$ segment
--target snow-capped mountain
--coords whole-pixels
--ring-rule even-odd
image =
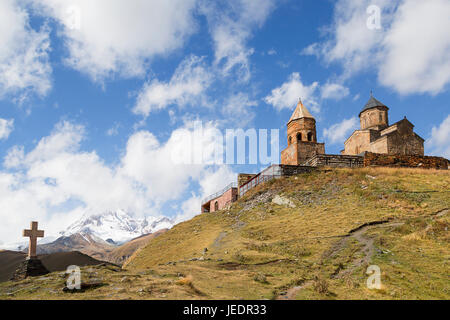
[[[95,215],[91,215],[87,214],[70,226],[67,230],[60,232],[60,236],[68,237],[74,234],[87,234],[92,235],[110,243],[120,244],[145,234],[153,233],[162,229],[170,229],[173,225],[173,221],[166,217],[154,218],[135,219],[123,210],[118,210]]]

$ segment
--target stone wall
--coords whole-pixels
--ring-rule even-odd
[[[388,148],[388,153],[391,154],[416,155],[420,156],[424,156],[424,140],[412,132],[410,135],[402,135],[396,132],[392,132],[394,133],[389,134],[387,142]],[[376,150],[371,150],[372,152],[377,153]]]
[[[449,166],[449,162],[447,159],[439,157],[424,156],[406,155],[395,155],[379,154],[367,152],[364,157],[364,166],[373,166],[396,167],[408,167],[415,168],[434,169],[438,169],[447,170]]]
[[[378,131],[369,129],[367,130],[356,130],[345,142],[345,150],[341,153],[344,155],[358,155],[366,151],[370,151],[371,146],[370,145],[371,141],[376,140],[380,136]],[[386,153],[387,151],[387,145],[386,147]]]
[[[299,142],[291,145],[281,152],[281,164],[286,165],[301,165],[310,158],[318,154],[325,154],[325,143],[307,142]]]
[[[240,187],[246,183],[254,177],[257,175],[255,174],[251,174],[242,173],[238,174],[238,194],[240,194]]]
[[[334,155],[317,155],[305,161],[305,165],[315,167],[327,167],[348,168],[356,168],[364,166],[364,158],[360,156],[335,155]]]
[[[312,133],[312,142],[317,142],[316,131],[316,123],[315,119],[309,118],[302,118],[298,119],[292,121],[288,123],[287,129],[288,137],[288,146],[296,142],[297,142],[297,133],[301,133],[302,137],[302,141],[308,141],[308,133]]]
[[[251,174],[241,173],[239,174],[238,175],[238,187],[242,186],[244,184],[249,181],[249,180],[255,176],[257,175],[255,174]]]
[[[310,158],[318,154],[325,154],[325,145],[324,143],[304,142],[299,142],[297,148],[298,160],[297,164],[302,164]]]
[[[317,169],[311,166],[300,166],[284,165],[280,165],[281,173],[282,176],[290,176],[299,174],[304,173],[311,172]]]
[[[289,145],[286,149],[284,149],[281,153],[281,164],[292,165],[298,165],[297,148],[297,143]]]
[[[363,130],[369,128],[375,128],[378,130],[387,127],[389,122],[388,117],[388,107],[377,107],[375,108],[369,109],[361,113],[360,118],[360,128]]]

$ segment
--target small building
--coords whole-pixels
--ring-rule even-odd
[[[360,129],[355,131],[345,142],[345,149],[340,153],[343,155],[358,155],[366,152],[370,152],[380,154],[388,154],[424,156],[424,139],[422,138],[413,131],[414,125],[405,118],[389,126],[389,121],[388,114],[389,108],[371,95],[370,99],[359,114],[360,122]]]
[[[316,154],[325,154],[325,143],[317,143],[316,124],[316,120],[314,118],[303,104],[301,100],[299,100],[298,104],[291,117],[287,125],[287,131],[288,145],[286,149],[281,152],[281,164],[286,165],[301,165]]]
[[[222,190],[212,195],[205,199],[203,199],[201,209],[202,213],[210,212],[214,212],[222,210],[232,203],[238,200],[238,192],[237,183],[232,183],[226,187]]]

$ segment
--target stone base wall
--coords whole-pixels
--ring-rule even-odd
[[[418,168],[431,169],[437,169],[448,170],[449,165],[449,161],[447,159],[440,157],[425,156],[403,155],[390,155],[373,153],[367,152],[364,157],[364,166],[402,167]]]
[[[315,167],[326,167],[347,168],[356,168],[364,166],[364,158],[360,156],[338,155],[316,155],[306,161],[304,165]]]
[[[298,165],[297,145],[298,144],[294,143],[289,146],[281,152],[281,164],[292,165]]]
[[[305,161],[317,154],[325,154],[325,143],[307,142],[302,141],[297,143],[293,143],[281,152],[281,164],[286,165],[303,165]]]
[[[296,175],[298,174],[311,172],[317,169],[311,166],[307,166],[303,165],[302,166],[292,165],[280,165],[281,173],[282,176],[289,176]]]
[[[39,259],[30,259],[24,261],[20,264],[18,268],[15,272],[13,278],[10,280],[16,281],[20,281],[25,279],[28,277],[35,277],[45,275],[49,273],[49,272]]]
[[[296,145],[298,145],[297,151],[298,159],[298,163],[296,164],[303,165],[304,165],[304,162],[308,160],[310,158],[316,155],[325,154],[325,144],[323,143],[309,142],[300,142]]]

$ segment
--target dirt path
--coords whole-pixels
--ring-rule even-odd
[[[300,286],[296,286],[288,289],[287,291],[280,294],[277,298],[277,300],[295,300],[296,297],[299,291],[308,287],[312,285],[314,281],[310,280],[308,281],[307,281]]]
[[[393,227],[405,224],[402,222],[391,222],[388,220],[384,221],[377,221],[365,224],[359,227],[354,229],[336,243],[323,255],[322,260],[336,256],[338,252],[345,248],[349,240],[350,239],[354,239],[363,246],[356,252],[353,254],[357,257],[349,263],[350,267],[341,269],[331,276],[333,278],[340,278],[353,272],[357,268],[365,264],[369,264],[370,260],[373,255],[375,248],[374,243],[374,239],[366,235],[367,231],[373,228],[382,227]],[[282,293],[277,298],[277,300],[294,300],[300,290],[301,290],[312,285],[314,281],[310,280],[299,286],[293,287]],[[358,257],[361,255],[362,253],[362,257]]]
[[[395,222],[389,223],[387,220],[386,222],[376,223],[369,224],[351,231],[348,236],[345,240],[348,241],[348,239],[355,239],[358,243],[362,245],[360,249],[354,254],[355,258],[348,264],[349,266],[348,268],[344,268],[340,270],[336,273],[331,276],[333,278],[341,278],[346,275],[350,274],[356,269],[364,265],[369,265],[371,259],[375,250],[374,242],[374,238],[367,236],[367,231],[374,228],[383,228],[394,227],[399,226],[404,224],[404,222]],[[336,250],[332,256],[338,253]],[[362,257],[358,257],[361,255],[362,253]]]

